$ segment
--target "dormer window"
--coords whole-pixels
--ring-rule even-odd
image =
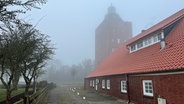
[[[159,42],[162,38],[163,37],[164,38],[163,32],[161,36],[161,34],[162,33],[158,34],[158,38]]]
[[[139,49],[143,47],[143,41],[141,41],[137,43],[137,48]]]
[[[136,44],[135,44],[133,45],[132,45],[130,50],[132,51],[130,52],[136,51]]]
[[[152,44],[153,43],[152,38],[153,37],[149,37],[148,40],[148,45]]]
[[[130,53],[133,52],[134,52],[141,49],[152,45],[161,41],[162,38],[164,38],[163,31],[162,33],[156,34],[149,37],[143,38],[142,40],[138,41],[135,43],[131,45],[130,46]]]
[[[154,36],[153,37],[153,42],[157,42],[158,40],[158,36],[156,35]]]

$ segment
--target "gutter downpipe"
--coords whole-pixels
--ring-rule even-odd
[[[128,104],[130,104],[130,100],[129,87],[129,79],[128,74],[125,74],[126,81],[127,87],[127,92],[128,100]]]

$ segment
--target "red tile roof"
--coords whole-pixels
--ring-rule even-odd
[[[157,24],[146,30],[145,30],[141,33],[136,36],[128,41],[127,44],[129,44],[147,35],[158,30],[163,28],[167,26],[168,25],[169,25],[176,20],[181,18],[184,17],[184,9],[183,9],[178,12],[165,19]]]
[[[108,57],[93,71],[85,78],[101,76],[113,75],[122,74],[132,73],[149,72],[159,71],[170,70],[180,69],[184,68],[184,19],[180,20],[180,21],[174,28],[166,38],[165,40],[166,42],[166,46],[165,48],[161,50],[160,47],[160,43],[157,43],[151,46],[142,49],[132,53],[129,53],[129,51],[127,47],[127,44],[131,44],[129,43],[134,41],[132,40],[136,40],[141,37],[147,35],[152,32],[165,26],[169,23],[170,23],[184,14],[184,9],[175,14],[177,16],[172,16],[168,18],[160,23],[147,30],[149,32],[144,32],[138,36],[125,43],[120,46]]]

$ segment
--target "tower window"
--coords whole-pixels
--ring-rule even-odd
[[[120,44],[121,40],[119,39],[117,39],[117,43]]]

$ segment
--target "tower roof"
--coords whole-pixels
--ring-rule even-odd
[[[111,4],[111,5],[108,9],[108,14],[115,13],[116,13],[116,11],[115,7]]]

